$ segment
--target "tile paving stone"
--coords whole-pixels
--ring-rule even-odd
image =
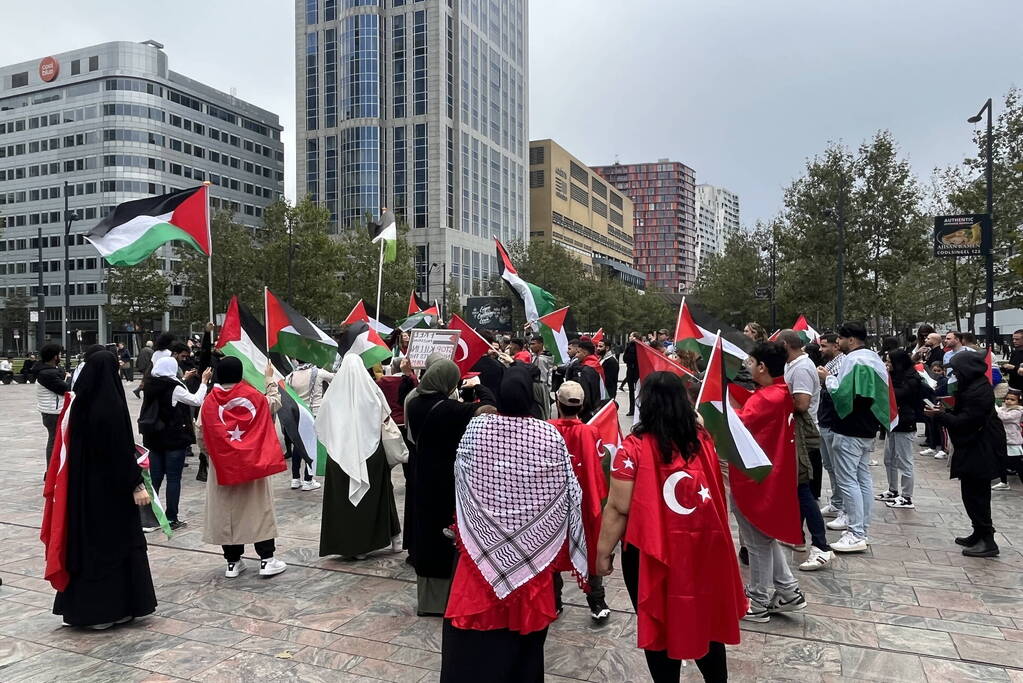
[[[336,681],[358,683],[383,680],[429,682],[440,678],[440,620],[415,617],[415,575],[400,553],[379,552],[360,562],[318,557],[319,515],[323,492],[291,492],[287,474],[273,481],[280,532],[278,552],[290,564],[287,572],[267,581],[252,571],[226,580],[219,548],[202,543],[204,491],[191,468],[185,470],[181,509],[191,526],[171,539],[150,534],[150,561],[159,603],[155,616],[104,633],[64,628],[51,612],[53,593],[42,574],[39,486],[25,484],[37,474],[42,431],[33,405],[33,387],[0,387],[0,405],[5,411],[0,437],[8,448],[0,481],[0,539],[6,548],[0,563],[0,681],[157,681],[185,679],[215,681]],[[836,559],[831,568],[813,574],[796,572],[810,605],[804,614],[779,615],[766,624],[742,624],[742,644],[728,647],[730,678],[736,681],[778,680],[819,681],[876,680],[923,681],[987,680],[1023,682],[1023,651],[1016,647],[1023,632],[1023,492],[1014,490],[993,499],[993,514],[1002,555],[992,560],[963,557],[951,538],[968,527],[955,482],[948,480],[946,463],[918,458],[916,511],[894,511],[875,504],[869,551]],[[645,681],[649,678],[642,652],[636,649],[636,620],[619,574],[605,582],[612,618],[599,627],[589,621],[582,592],[566,589],[566,612],[550,629],[546,649],[547,680]],[[404,483],[398,469],[393,476],[398,507],[403,507]],[[683,680],[700,680],[692,664],[683,670]]]

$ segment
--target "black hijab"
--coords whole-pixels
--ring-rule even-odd
[[[216,371],[216,382],[220,384],[234,384],[242,381],[243,373],[243,367],[241,362],[238,358],[231,356],[226,356],[217,364]]]
[[[500,386],[499,403],[501,414],[508,416],[521,417],[531,417],[535,401],[533,391],[533,378],[528,366],[514,364],[505,369]]]

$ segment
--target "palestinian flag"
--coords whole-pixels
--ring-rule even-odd
[[[495,238],[498,264],[501,276],[524,305],[526,320],[536,329],[539,318],[555,311],[556,306],[554,296],[545,290],[522,279],[517,273],[503,245]],[[553,339],[548,340],[545,336],[545,342],[549,341],[548,348],[553,349]]]
[[[595,345],[599,342],[603,340],[604,334],[603,328],[600,328],[591,338],[592,343]]]
[[[886,431],[890,431],[898,424],[898,409],[887,369],[884,363],[876,353],[867,349],[862,348],[845,355],[837,378],[838,386],[834,389],[829,389],[838,417],[844,420],[852,411],[855,397],[871,399],[871,410],[874,416]],[[829,385],[833,380],[829,378]]]
[[[820,335],[808,322],[804,315],[800,315],[791,328],[799,334],[803,341],[804,345],[818,342]]]
[[[168,539],[172,538],[173,533],[162,504],[156,491],[153,486],[150,471],[149,450],[142,446],[136,445],[137,464],[140,468],[144,486],[151,500],[150,507],[153,515],[161,529]]]
[[[937,387],[937,383],[926,370],[924,363],[920,362],[915,363],[914,367],[921,381],[925,383],[931,390],[935,390]]]
[[[342,356],[348,353],[355,353],[361,356],[364,366],[368,369],[375,365],[389,361],[393,357],[390,349],[384,342],[378,333],[366,322],[357,322],[349,327],[345,332],[340,345],[339,350]]]
[[[756,482],[762,481],[772,470],[772,462],[744,424],[727,398],[729,384],[722,361],[723,349],[719,339],[712,350],[696,406],[697,410],[703,418],[705,427],[714,438],[717,451],[734,467]]]
[[[419,327],[428,328],[433,326],[438,323],[440,316],[439,311],[435,305],[409,315],[408,317],[399,323],[398,328],[403,331],[407,331]]]
[[[549,336],[554,342],[548,348],[552,354],[555,363],[559,365],[569,362],[568,351],[568,340],[565,325],[565,319],[570,307],[565,307],[538,318],[541,325],[541,334],[546,340]]]
[[[323,446],[317,440],[313,415],[307,404],[284,379],[293,370],[287,360],[278,353],[268,353],[266,347],[266,329],[248,309],[238,303],[237,297],[232,297],[216,346],[225,354],[239,359],[243,367],[243,380],[262,392],[265,388],[264,370],[268,361],[273,363],[275,369],[274,378],[281,393],[282,405],[276,416],[284,433],[292,443],[293,447],[312,468],[322,475],[326,456]]]
[[[426,309],[430,308],[429,302],[422,298],[413,290],[411,293],[408,308],[407,315],[411,316]]]
[[[369,223],[370,234],[373,243],[382,242],[384,261],[393,263],[396,259],[396,250],[398,234],[396,222],[394,214],[389,209],[384,208],[379,218]]]
[[[268,288],[264,288],[267,338],[267,349],[332,371],[337,357],[337,343],[310,321],[296,311],[288,304],[271,293]]]
[[[350,325],[359,322],[365,322],[370,325],[379,335],[390,335],[394,330],[386,325],[370,317],[367,313],[364,302],[361,298],[353,308],[351,312],[341,324],[344,325]]]
[[[683,297],[680,305],[674,337],[675,348],[681,348],[692,352],[708,363],[715,342],[716,336],[696,323]],[[721,343],[725,356],[725,367],[729,377],[734,377],[739,371],[747,355],[742,349],[728,340],[722,339]]]
[[[201,186],[120,204],[85,236],[112,266],[132,266],[144,260],[162,245],[172,241],[181,241],[203,254],[211,255],[211,243],[207,194],[209,188]]]

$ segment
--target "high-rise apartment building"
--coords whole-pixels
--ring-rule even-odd
[[[604,180],[553,140],[531,141],[529,150],[530,172],[530,239],[559,245],[585,264],[595,274],[600,272],[641,289],[645,281],[643,274],[633,268],[633,202],[614,188],[610,188]]]
[[[0,242],[0,303],[29,296],[32,310],[37,309],[38,273],[42,268],[46,338],[60,340],[64,299],[64,210],[65,186],[70,211],[75,215],[69,242],[69,337],[84,344],[108,341],[104,306],[107,302],[105,262],[83,237],[102,217],[122,202],[211,182],[211,210],[231,209],[240,223],[259,225],[264,208],[283,194],[283,149],[278,116],[170,70],[167,56],[159,43],[107,42],[0,68],[0,221],[4,226]],[[4,350],[33,348],[35,332],[19,328],[16,344],[13,329],[6,329],[0,342]],[[171,309],[155,328],[185,330],[192,321],[171,319],[181,302],[181,287],[172,285]],[[166,271],[176,270],[173,248],[167,246],[157,252]],[[115,337],[127,336],[126,330],[110,330]]]
[[[409,240],[415,247],[417,289],[430,299],[441,298],[447,278],[462,296],[476,292],[497,269],[492,236],[507,241],[526,240],[528,216],[527,172],[528,126],[527,0],[296,0],[297,189],[300,197],[308,195],[329,209],[338,232],[358,226],[386,205],[409,227]]]
[[[705,184],[697,185],[698,259],[701,266],[710,254],[722,254],[729,238],[741,230],[739,200],[738,195],[724,188]]]
[[[618,164],[592,167],[598,174],[634,201],[635,268],[646,274],[646,286],[673,292],[687,292],[695,285],[698,261],[698,239],[694,170],[682,163],[662,159],[654,163]]]

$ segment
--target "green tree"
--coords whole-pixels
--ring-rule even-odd
[[[339,273],[339,286],[336,293],[340,314],[336,319],[341,320],[360,299],[364,300],[367,310],[371,316],[375,316],[380,252],[380,245],[372,243],[367,229],[360,225],[345,231],[340,238],[340,262],[335,271]],[[382,277],[381,316],[399,319],[406,317],[409,294],[415,288],[414,247],[406,240],[408,229],[403,221],[398,226],[399,238],[397,244],[395,262],[384,263]]]
[[[754,233],[737,232],[728,239],[723,253],[710,256],[700,271],[692,296],[698,303],[721,320],[740,330],[749,320],[768,320],[770,302],[754,298],[754,287],[769,287],[769,274],[765,255],[762,249],[770,244],[770,229],[758,223]]]
[[[106,311],[112,323],[127,323],[132,325],[136,335],[141,335],[169,308],[169,279],[159,270],[157,257],[151,256],[144,261],[131,267],[111,267],[109,271],[108,288],[110,303],[106,305]]]
[[[448,320],[452,314],[462,316],[463,311],[458,290],[459,284],[457,276],[451,276],[446,291],[446,298],[444,304],[444,314]]]
[[[0,328],[4,335],[0,340],[0,348],[7,340],[7,330],[11,330],[10,334],[13,341],[13,330],[19,330],[21,337],[21,343],[15,345],[24,349],[30,335],[30,313],[34,300],[26,295],[22,294],[14,294],[4,299],[4,307],[0,311]],[[34,325],[43,324],[38,322]]]

